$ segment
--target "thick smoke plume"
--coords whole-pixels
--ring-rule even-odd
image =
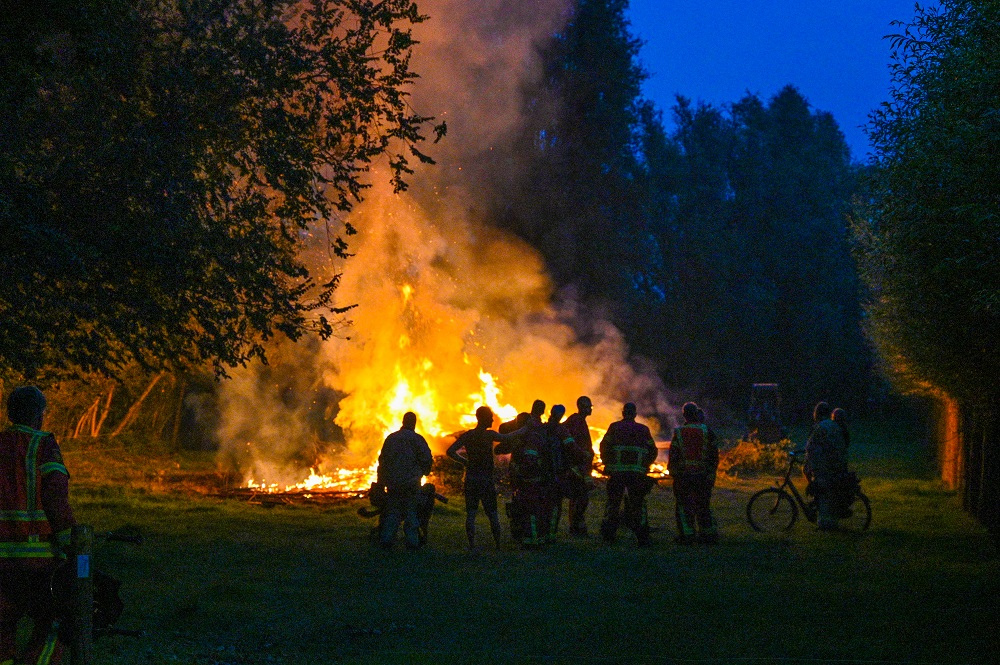
[[[411,175],[412,191],[398,195],[377,183],[349,218],[360,233],[351,240],[352,258],[334,264],[324,251],[313,249],[313,268],[321,275],[343,271],[337,294],[339,304],[357,304],[344,338],[281,347],[271,365],[238,372],[222,387],[220,439],[248,473],[271,480],[297,480],[306,466],[370,465],[387,432],[398,428],[400,414],[409,409],[418,412],[418,428],[440,452],[449,435],[474,423],[473,412],[478,405],[492,401],[526,411],[534,398],[565,405],[573,413],[576,397],[586,394],[595,402],[592,424],[604,427],[619,416],[622,401],[637,401],[643,414],[668,414],[673,410],[655,373],[635,370],[620,332],[604,321],[583,320],[568,294],[555,295],[539,254],[527,244],[490,226],[477,195],[478,157],[509,142],[521,129],[522,88],[541,73],[537,46],[562,26],[568,15],[564,0],[518,3],[494,1],[437,0],[420,4],[431,19],[419,27],[414,69],[421,74],[412,99],[416,110],[449,122],[447,139],[429,149],[438,162]],[[510,172],[488,174],[496,182],[514,178],[518,164],[509,164]],[[330,447],[318,440],[328,436],[344,443]]]

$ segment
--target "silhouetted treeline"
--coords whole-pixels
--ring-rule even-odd
[[[653,360],[669,385],[697,396],[727,401],[735,408],[745,408],[751,382],[780,382],[787,407],[802,413],[821,397],[858,409],[867,403],[878,385],[861,327],[857,276],[849,251],[845,217],[858,175],[842,133],[829,113],[813,110],[798,90],[789,85],[767,100],[751,94],[722,109],[679,97],[666,126],[659,110],[641,97],[640,84],[646,75],[637,60],[639,45],[624,17],[626,0],[580,0],[567,26],[544,47],[545,76],[525,94],[526,131],[510,150],[519,159],[530,156],[516,188],[497,193],[493,215],[500,224],[540,248],[558,285],[570,286],[585,305],[608,316],[626,333],[634,352]]]

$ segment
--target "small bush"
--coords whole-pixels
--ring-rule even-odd
[[[788,466],[788,452],[791,448],[793,443],[786,439],[774,444],[765,444],[741,440],[734,447],[720,454],[719,472],[734,477],[767,474],[781,475]]]

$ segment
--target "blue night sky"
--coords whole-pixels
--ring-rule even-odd
[[[840,0],[832,3],[813,0],[630,0],[630,16],[633,34],[646,42],[639,57],[650,76],[643,93],[663,111],[667,127],[671,127],[670,112],[676,94],[718,105],[736,101],[749,91],[767,100],[786,84],[795,84],[815,109],[831,112],[845,135],[855,160],[864,160],[871,148],[860,126],[866,123],[868,113],[887,98],[890,44],[883,36],[897,31],[889,23],[894,20],[910,21],[914,12],[913,0]]]

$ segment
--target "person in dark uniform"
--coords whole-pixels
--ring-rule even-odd
[[[547,498],[550,521],[548,533],[548,539],[555,539],[561,514],[561,505],[564,494],[564,477],[569,471],[574,455],[575,444],[572,437],[561,422],[566,410],[562,404],[554,404],[551,409],[548,420],[542,427],[542,434],[547,450],[547,458],[550,465],[548,483]]]
[[[644,547],[650,544],[649,526],[645,498],[655,483],[648,475],[649,468],[657,456],[657,450],[649,428],[635,420],[637,413],[636,404],[626,403],[622,411],[622,420],[612,423],[599,445],[601,458],[605,465],[605,471],[609,476],[607,487],[607,509],[605,518],[601,526],[601,535],[604,541],[614,543],[620,521],[624,520],[626,526],[634,532],[639,546]],[[624,498],[624,514],[619,510]]]
[[[466,531],[470,550],[475,550],[476,528],[476,517],[480,503],[488,519],[495,544],[499,548],[501,541],[501,533],[498,514],[497,493],[494,475],[495,465],[493,444],[513,439],[524,433],[527,429],[523,428],[502,435],[491,429],[495,417],[489,406],[480,406],[476,411],[477,425],[474,429],[464,432],[446,451],[447,456],[465,467],[464,490],[466,509]]]
[[[837,495],[838,483],[848,472],[848,444],[844,435],[845,429],[841,424],[831,418],[832,410],[829,404],[821,401],[814,408],[814,427],[805,446],[806,456],[802,470],[810,482],[808,490],[815,497],[817,506],[817,527],[825,531],[836,529],[838,517]]]
[[[848,421],[846,411],[841,408],[834,408],[831,414],[831,420],[840,426],[844,442],[845,450],[849,449],[850,443],[850,437]]]
[[[415,413],[408,412],[403,416],[401,429],[392,433],[386,438],[378,459],[377,483],[386,488],[386,502],[380,542],[384,549],[392,548],[401,521],[403,525],[407,549],[418,549],[421,545],[418,511],[422,477],[430,472],[434,460],[425,438],[415,432],[417,418]]]
[[[511,536],[523,546],[531,548],[540,547],[548,541],[551,522],[550,484],[552,475],[552,462],[550,458],[550,447],[547,442],[541,417],[544,413],[545,403],[535,399],[521,435],[499,444],[494,451],[499,454],[511,454],[510,476],[513,493],[511,505]]]
[[[8,400],[8,417],[13,426],[0,434],[0,664],[12,664],[15,658],[17,623],[25,615],[33,620],[33,628],[25,649],[17,662],[47,665],[59,663],[63,650],[57,631],[58,624],[50,586],[51,574],[65,558],[75,520],[68,500],[69,476],[56,441],[51,433],[41,431],[46,402],[42,392],[33,386],[14,389]]]
[[[567,418],[563,425],[573,438],[573,443],[568,461],[568,470],[563,476],[563,497],[568,499],[569,532],[571,536],[587,537],[587,529],[585,515],[589,502],[589,494],[594,484],[592,475],[594,455],[593,445],[587,418],[593,411],[592,403],[589,397],[583,395],[577,399],[578,411]]]

